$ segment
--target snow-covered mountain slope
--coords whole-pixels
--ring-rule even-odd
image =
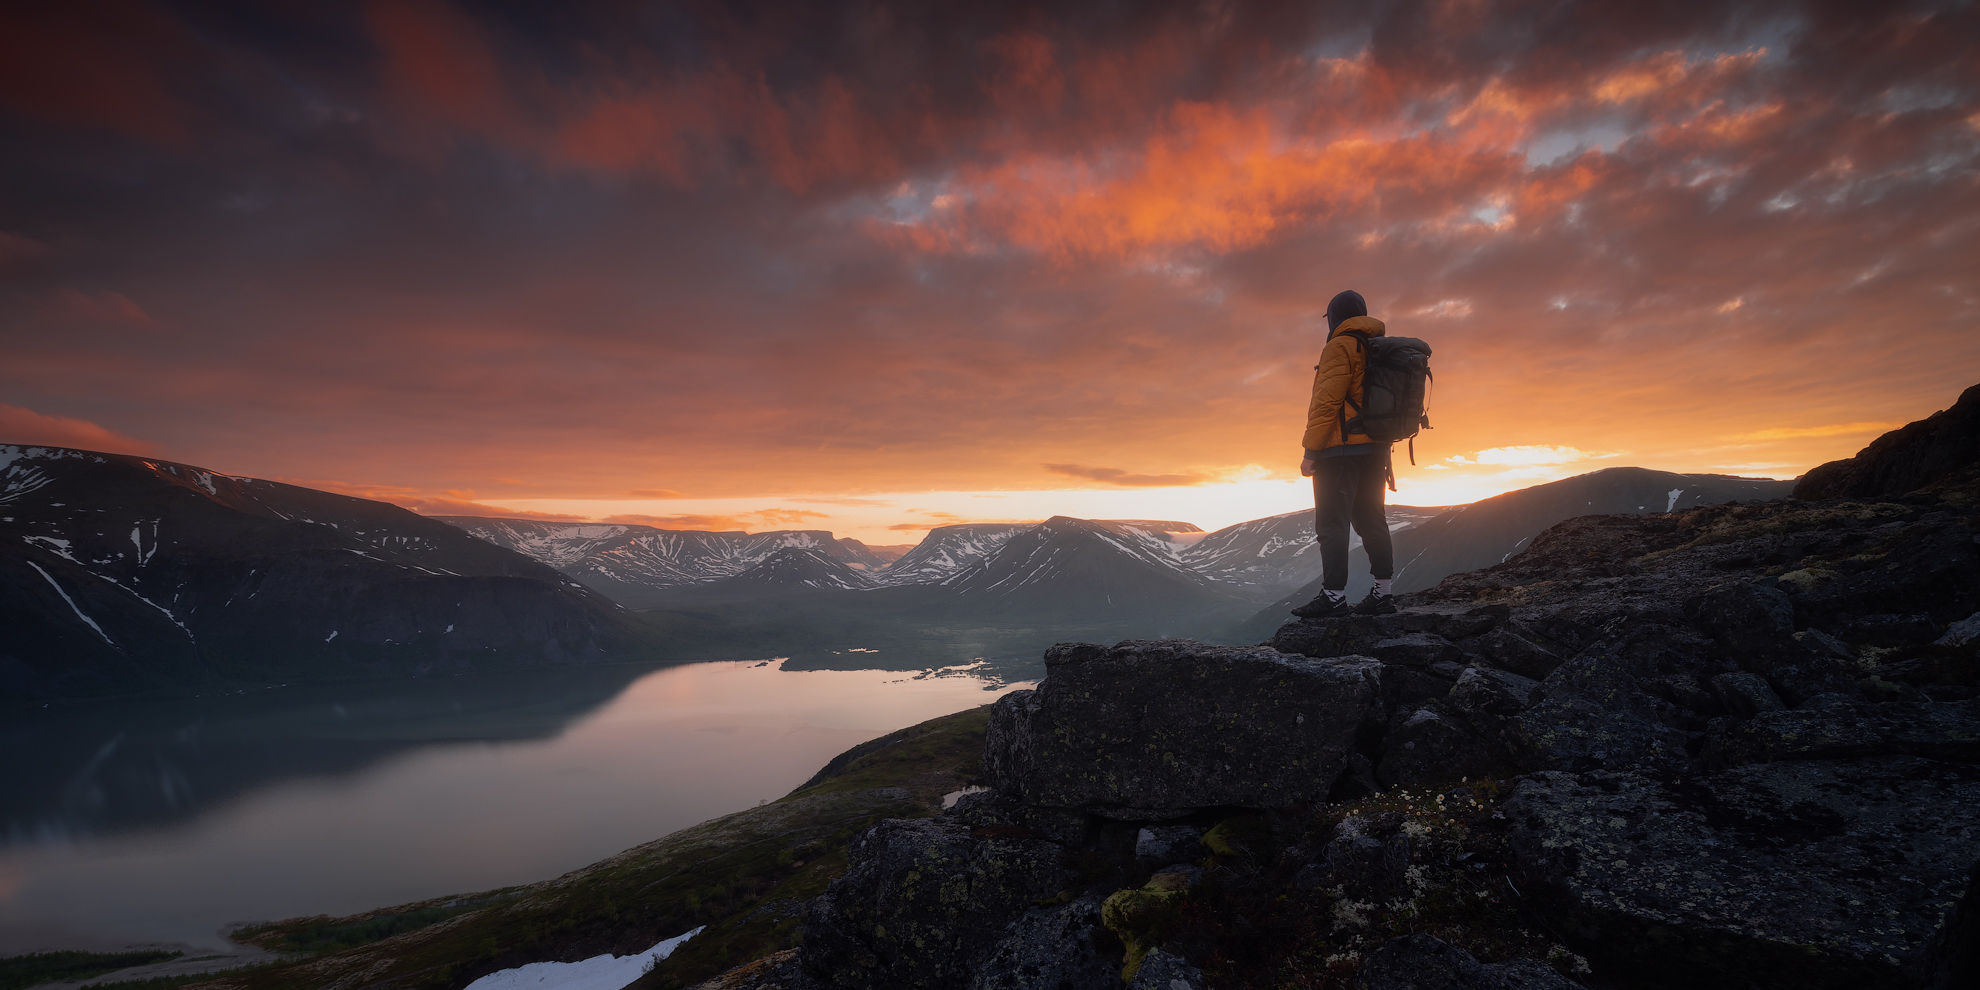
[[[886,566],[884,561],[855,540],[837,540],[827,531],[715,532],[661,529],[640,525],[562,522],[485,517],[437,516],[441,520],[489,542],[532,556],[627,604],[638,606],[650,603],[653,591],[703,584],[739,575],[781,550],[792,548],[816,549],[832,557],[868,570]]]
[[[752,587],[771,589],[806,587],[845,590],[864,590],[874,586],[870,578],[819,548],[792,547],[777,551],[758,564],[739,575],[710,586],[735,588]]]
[[[921,542],[875,575],[876,582],[885,586],[939,583],[989,557],[1014,535],[1034,527],[1035,523],[1003,524],[978,523],[935,526]]]
[[[1272,597],[1303,585],[1320,575],[1319,548],[1314,538],[1313,510],[1305,509],[1235,524],[1206,535],[1182,551],[1180,557],[1184,565],[1214,581],[1248,593]],[[1389,506],[1388,513],[1389,528],[1393,534],[1424,523],[1448,510],[1442,507]],[[1360,537],[1350,535],[1350,549],[1360,547]]]
[[[1164,609],[1199,609],[1229,602],[1229,596],[1178,562],[1172,552],[1152,546],[1146,537],[1124,534],[1106,523],[1062,517],[1055,517],[1011,537],[991,556],[942,582],[958,601],[996,610],[1021,609],[1039,614],[1105,616]]]
[[[1120,536],[1139,541],[1150,549],[1180,562],[1182,554],[1194,543],[1206,535],[1199,526],[1188,522],[1156,520],[1089,520],[1094,523]]]
[[[52,447],[0,446],[0,694],[61,697],[97,695],[231,678],[284,679],[385,674],[483,662],[572,662],[624,651],[636,638],[625,614],[608,600],[536,561],[392,505],[147,458]]]

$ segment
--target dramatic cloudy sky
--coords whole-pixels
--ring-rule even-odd
[[[1437,505],[1616,464],[1789,477],[1951,402],[1980,373],[1980,8],[1970,3],[951,3],[13,3],[0,13],[0,439],[136,451],[443,510],[463,503],[582,516],[652,516],[679,525],[818,526],[899,543],[936,519],[1196,512],[1205,525],[1298,507],[1297,440],[1329,296],[1356,287],[1394,331],[1433,343],[1439,391],[1399,500]]]

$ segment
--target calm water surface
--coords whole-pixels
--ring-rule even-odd
[[[273,690],[248,696],[51,710],[7,719],[0,741],[0,953],[145,940],[216,944],[223,925],[311,914],[345,914],[424,898],[543,880],[692,824],[787,794],[838,752],[897,728],[992,701],[1015,687],[956,669],[919,675],[894,671],[784,671],[781,662],[746,661],[666,667],[616,667]]]

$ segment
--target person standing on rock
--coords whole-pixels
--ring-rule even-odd
[[[1354,614],[1375,615],[1393,613],[1393,550],[1387,522],[1384,489],[1391,476],[1390,445],[1349,429],[1348,422],[1363,394],[1367,338],[1384,336],[1384,323],[1367,315],[1367,305],[1360,293],[1350,290],[1335,295],[1326,309],[1329,337],[1316,370],[1302,444],[1304,451],[1300,474],[1314,479],[1316,538],[1321,547],[1323,591],[1310,602],[1291,610],[1294,615],[1311,618]],[[1362,540],[1374,579],[1374,589],[1358,604],[1350,605],[1346,598],[1350,525]]]

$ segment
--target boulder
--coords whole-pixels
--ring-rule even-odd
[[[1174,867],[1154,874],[1142,887],[1118,890],[1104,898],[1100,914],[1102,924],[1117,936],[1126,949],[1123,965],[1119,973],[1119,980],[1132,982],[1148,958],[1181,923],[1181,906],[1201,879],[1203,870],[1193,867]]]
[[[1536,642],[1537,636],[1514,627],[1503,626],[1486,633],[1475,641],[1476,648],[1496,666],[1535,680],[1545,678],[1567,658],[1555,650]]]
[[[1496,964],[1484,964],[1464,951],[1427,934],[1413,934],[1387,940],[1362,962],[1356,982],[1360,990],[1576,990],[1577,986],[1538,960],[1519,958]]]
[[[1836,623],[1835,630],[1837,635],[1848,641],[1883,647],[1899,647],[1931,642],[1940,635],[1940,626],[1927,614],[1911,614],[1877,613],[1865,615],[1851,616]]]
[[[1534,693],[1535,704],[1506,720],[1501,731],[1508,751],[1517,764],[1527,770],[1617,769],[1641,766],[1682,767],[1688,760],[1685,733],[1671,724],[1670,704],[1644,691],[1627,671],[1626,659],[1604,651],[1579,655],[1551,673]]]
[[[1713,723],[1700,756],[1706,768],[1713,770],[1745,764],[1798,759],[1851,759],[1870,756],[1908,755],[1980,763],[1980,701],[1908,703],[1841,703],[1799,710],[1766,712],[1741,721],[1721,720]]]
[[[993,706],[985,744],[985,768],[998,790],[1030,806],[1075,809],[1134,821],[1176,817],[1216,805],[1274,809],[1324,796],[1343,771],[1358,731],[1380,717],[1380,662],[1366,657],[1311,659],[1260,647],[1217,647],[1186,640],[1124,642],[1110,649],[1089,644],[1061,644],[1046,652],[1047,676],[1036,689],[1008,694]]]
[[[1205,990],[1206,985],[1201,971],[1189,965],[1182,957],[1159,949],[1154,949],[1147,954],[1126,990]]]
[[[1515,714],[1530,706],[1540,682],[1505,671],[1474,667],[1465,669],[1446,699],[1447,706],[1461,715],[1476,720],[1496,719]]]
[[[1006,926],[1001,939],[982,962],[967,987],[972,990],[1101,990],[1119,985],[1119,962],[1101,949],[1095,937],[1100,930],[1102,896],[1089,894],[1064,905],[1032,908]]]
[[[1855,667],[1826,655],[1808,657],[1798,663],[1781,665],[1772,669],[1771,678],[1781,696],[1789,705],[1797,707],[1808,704],[1812,698],[1825,695],[1839,695],[1854,698],[1859,695],[1858,683],[1862,673]]]
[[[1137,866],[1152,870],[1180,863],[1187,863],[1201,858],[1209,852],[1201,845],[1204,829],[1186,825],[1166,826],[1155,825],[1140,829],[1136,834],[1134,856]]]
[[[1453,662],[1440,661],[1427,668],[1386,662],[1379,674],[1383,690],[1382,709],[1386,712],[1393,712],[1398,709],[1411,710],[1423,703],[1446,697],[1464,668]]]
[[[1379,643],[1421,633],[1432,634],[1452,642],[1477,636],[1491,629],[1502,620],[1502,612],[1488,609],[1475,609],[1462,613],[1415,610],[1381,616],[1351,616],[1317,619],[1295,619],[1282,625],[1268,645],[1283,652],[1319,657],[1370,655]]]
[[[1853,661],[1857,658],[1854,650],[1845,642],[1817,628],[1811,628],[1793,633],[1793,638],[1818,653],[1840,660]]]
[[[963,795],[948,813],[950,817],[980,829],[997,829],[1006,834],[1025,834],[1043,838],[1065,845],[1082,845],[1089,836],[1091,822],[1085,814],[1077,810],[1028,806],[1008,795],[992,790]]]
[[[1434,633],[1414,632],[1376,642],[1367,652],[1387,664],[1427,668],[1442,662],[1457,662],[1463,655],[1462,651],[1447,639]]]
[[[1786,706],[1765,679],[1755,674],[1741,671],[1716,675],[1709,680],[1709,688],[1721,704],[1728,710],[1738,715],[1749,716],[1762,712],[1782,710]]]
[[[1694,606],[1693,621],[1722,645],[1742,668],[1757,673],[1767,674],[1782,663],[1792,663],[1815,652],[1795,639],[1795,612],[1793,600],[1779,588],[1744,582],[1732,582],[1708,590]]]
[[[1650,984],[1696,982],[1705,973],[1722,985],[1794,988],[1916,987],[1942,914],[1961,894],[1968,868],[1980,855],[1980,767],[1909,756],[1852,761],[1801,761],[1751,765],[1669,783],[1635,773],[1539,773],[1520,780],[1505,807],[1515,862],[1545,886],[1555,926],[1602,968],[1630,969]]]
[[[1980,639],[1980,613],[1976,613],[1952,624],[1947,628],[1944,634],[1934,641],[1935,645],[1956,647]]]
[[[1467,727],[1433,709],[1418,710],[1393,726],[1383,739],[1381,761],[1376,770],[1376,778],[1383,787],[1408,786],[1437,782],[1455,781],[1461,777],[1486,776],[1492,771],[1493,761],[1483,742]]]
[[[884,820],[855,839],[849,850],[849,867],[810,907],[800,959],[806,973],[825,986],[863,990],[967,986],[1003,940],[1006,927],[1040,902],[1052,900],[1076,884],[1072,874],[1060,866],[1061,845],[1013,834],[1014,828],[977,828],[952,819]]]

